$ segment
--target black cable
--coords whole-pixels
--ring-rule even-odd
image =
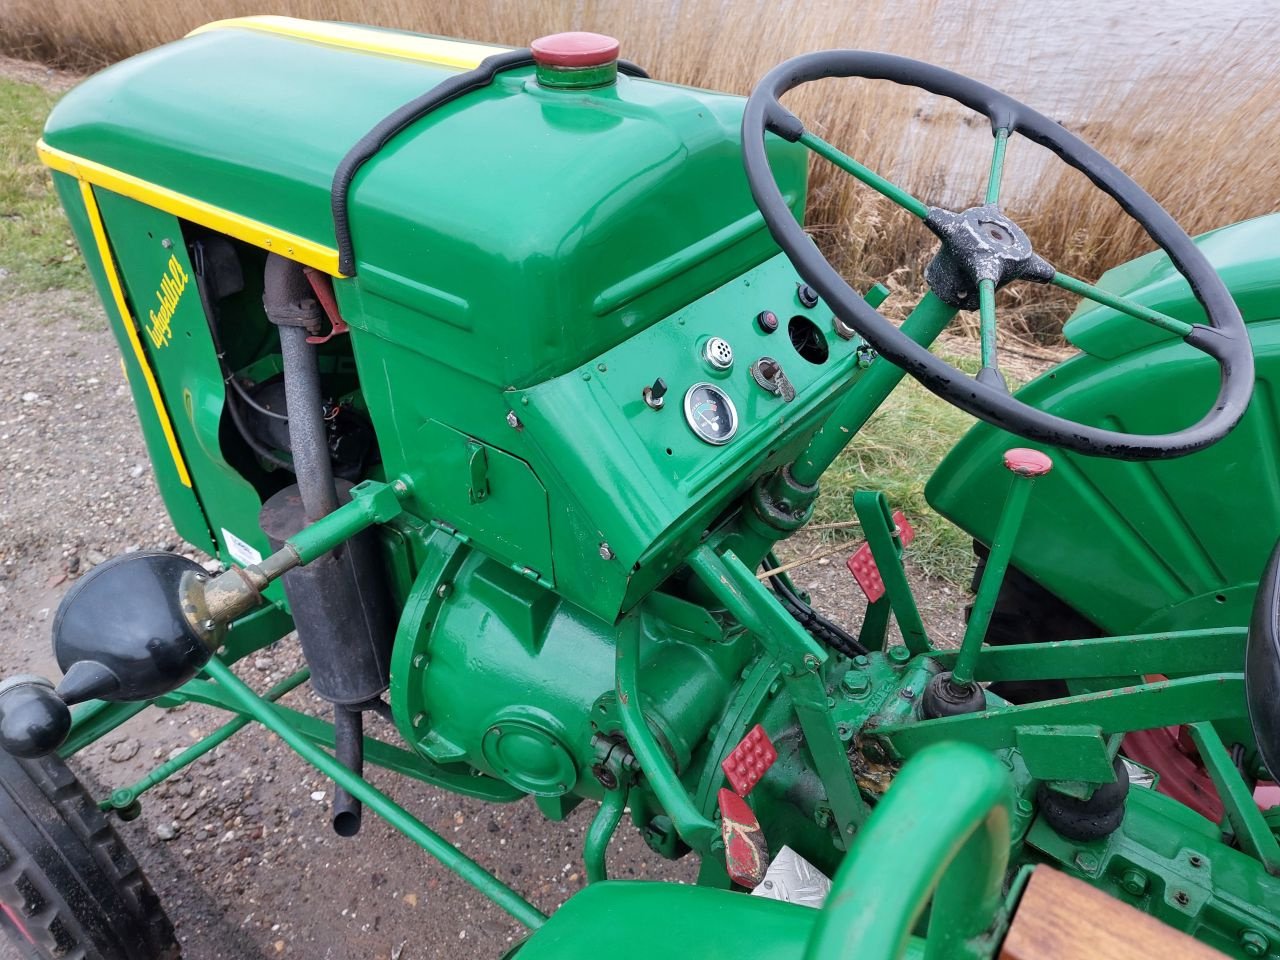
[[[192,244],[192,264],[195,275],[197,290],[200,298],[220,369],[225,383],[231,383],[238,388],[235,392],[225,394],[227,410],[239,434],[250,450],[265,461],[289,472],[294,472],[292,464],[280,458],[253,437],[236,402],[237,394],[243,394],[243,387],[237,383],[228,369],[218,329],[217,310],[209,292],[202,244],[198,241]]]
[[[499,72],[532,65],[534,61],[531,51],[526,48],[499,53],[485,59],[474,69],[451,77],[427,92],[397,108],[381,120],[354,144],[335,169],[330,192],[331,209],[338,253],[338,269],[343,276],[354,276],[357,270],[349,214],[349,197],[352,183],[359,169],[401,132],[433,111],[468,93],[488,86]],[[634,63],[619,59],[618,72],[639,78],[648,78],[648,74]]]
[[[783,577],[771,576],[766,579],[784,608],[804,629],[820,642],[826,644],[845,656],[851,658],[869,653],[867,648],[855,637],[814,609],[787,586]]]

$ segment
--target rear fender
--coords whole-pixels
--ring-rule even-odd
[[[1216,231],[1197,239],[1244,312],[1257,360],[1257,387],[1246,416],[1227,438],[1206,450],[1174,460],[1139,463],[1113,461],[1046,449],[1056,462],[1052,474],[1038,481],[1014,550],[1013,564],[1106,631],[1117,633],[1246,624],[1258,577],[1280,530],[1280,216],[1269,216]],[[1050,370],[1018,392],[1019,399],[1054,414],[1085,423],[1140,433],[1168,432],[1198,420],[1214,400],[1219,375],[1213,361],[1157,329],[1102,307],[1078,310],[1064,332],[1084,352]],[[1003,449],[1027,442],[986,424],[978,424],[946,456],[926,487],[926,498],[937,511],[984,543],[989,544],[1011,479],[1000,462]],[[1099,285],[1176,316],[1199,323],[1204,318],[1188,287],[1162,254],[1152,254],[1114,269]]]

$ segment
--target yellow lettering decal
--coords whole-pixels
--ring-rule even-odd
[[[158,349],[164,347],[172,340],[172,317],[189,281],[189,277],[175,255],[171,255],[166,267],[166,272],[162,277],[155,295],[159,308],[148,311],[149,322],[146,331],[154,347]]]

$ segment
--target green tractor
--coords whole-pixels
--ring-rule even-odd
[[[1280,813],[1263,800],[1280,767],[1280,514],[1280,413],[1268,375],[1280,355],[1277,220],[1263,219],[1193,240],[1133,181],[1059,124],[970,78],[901,57],[850,50],[805,54],[771,70],[748,100],[653,81],[599,34],[557,34],[516,50],[360,27],[265,17],[219,22],[90,78],[57,104],[39,148],[107,308],[166,507],[179,534],[227,564],[217,576],[175,553],[137,552],[97,566],[66,593],[52,626],[61,681],[14,676],[0,688],[0,923],[31,957],[177,957],[172,925],[102,813],[135,816],[143,793],[255,721],[333,781],[332,829],[350,837],[369,809],[528,927],[517,957],[935,958],[1280,956]],[[866,543],[849,561],[867,602],[854,633],[837,625],[776,570],[773,548],[809,522],[822,475],[907,374],[980,421],[931,480],[930,500],[979,542],[977,592],[959,649],[940,648],[923,624],[901,560],[910,525],[874,490],[853,498]],[[958,212],[928,205],[822,140],[778,101],[797,85],[829,77],[880,78],[950,98],[989,118],[994,150],[982,203]],[[365,764],[496,804],[529,797],[553,821],[586,799],[598,804],[581,852],[590,884],[549,918],[363,777]],[[925,296],[899,326],[844,282],[801,228],[810,150],[913,213],[938,238]],[[1123,206],[1161,249],[1090,284],[1055,270],[999,206],[1005,151],[1015,134],[1048,148]],[[219,707],[229,722],[137,782],[93,803],[63,761],[152,704]],[[1066,330],[1083,352],[1011,396],[996,355],[996,291],[1013,282],[1053,284],[1088,300]],[[658,854],[699,858],[698,886],[610,880],[606,849],[625,814]],[[276,688],[253,691],[231,667],[296,629],[307,667]],[[970,377],[928,349],[959,310],[980,316],[981,371]],[[304,682],[333,707],[323,719],[275,702]],[[392,719],[399,742],[365,736],[369,712]]]

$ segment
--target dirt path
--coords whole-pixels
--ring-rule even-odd
[[[141,818],[120,828],[175,919],[188,960],[236,960],[282,956],[398,959],[499,957],[521,931],[501,912],[371,815],[357,841],[339,839],[328,829],[328,783],[273,738],[253,726],[176,779],[145,796]],[[56,675],[49,651],[50,619],[64,590],[90,566],[129,548],[180,548],[156,491],[115,346],[96,301],[82,295],[52,292],[0,303],[0,676],[26,671]],[[544,909],[551,910],[584,884],[580,845],[595,804],[582,804],[563,825],[545,821],[529,801],[502,808],[469,801],[376,771],[371,778],[421,818]],[[78,756],[73,765],[101,794],[130,782],[222,721],[212,709],[191,706],[169,711],[150,710]],[[852,585],[839,554],[796,570],[794,576],[819,605],[848,623],[854,611]],[[609,855],[614,874],[690,881],[695,871],[691,860],[668,864],[650,853],[634,830],[624,826]],[[300,666],[297,644],[284,642],[239,667],[242,676],[260,690]],[[935,585],[926,591],[926,617],[954,638],[961,599],[953,589]],[[284,700],[297,708],[320,707],[304,687]],[[787,556],[807,556],[820,546],[811,540],[794,546]]]

